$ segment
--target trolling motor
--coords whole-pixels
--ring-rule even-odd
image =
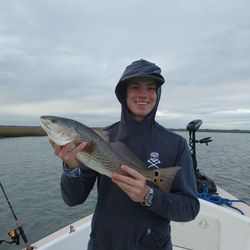
[[[197,183],[197,189],[199,193],[202,193],[206,187],[208,189],[208,193],[216,193],[217,189],[214,181],[208,177],[198,169],[198,166],[196,156],[196,143],[199,143],[208,145],[208,143],[212,141],[211,137],[207,137],[199,140],[196,140],[196,132],[200,127],[202,123],[202,120],[193,120],[188,124],[186,128],[189,132],[189,143],[191,155],[192,157],[193,165],[196,177]]]

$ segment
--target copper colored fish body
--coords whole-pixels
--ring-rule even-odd
[[[61,117],[51,116],[41,116],[41,126],[47,134],[50,140],[51,140],[58,145],[65,145],[73,142],[77,144],[83,141],[87,141],[90,150],[82,151],[77,153],[76,157],[81,163],[98,172],[111,178],[112,173],[116,173],[126,175],[119,167],[123,164],[127,165],[142,174],[148,181],[152,182],[161,189],[164,193],[168,193],[171,189],[172,183],[180,167],[175,166],[158,169],[148,169],[145,164],[136,156],[121,142],[109,143],[107,138],[103,138],[107,136],[105,131],[99,130],[97,132],[85,125],[74,120]]]

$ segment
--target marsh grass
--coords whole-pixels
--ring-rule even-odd
[[[46,136],[46,134],[40,126],[16,126],[0,125],[0,138],[10,137],[14,137],[33,136]],[[206,129],[200,129],[199,132],[211,132],[230,133],[250,133],[250,130],[226,130]],[[101,128],[97,128],[93,127],[92,129],[103,138],[107,141],[107,134]],[[169,130],[178,131],[187,131],[184,129],[171,129]]]
[[[37,126],[0,126],[0,138],[7,137],[14,137],[31,136],[45,136],[46,134],[42,129],[41,127]]]

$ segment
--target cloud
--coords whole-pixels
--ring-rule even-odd
[[[248,10],[250,3],[244,0],[236,1],[159,1],[155,2],[143,0],[119,2],[112,0],[102,1],[45,1],[18,0],[9,2],[2,1],[0,13],[0,124],[36,124],[40,114],[49,113],[71,116],[81,120],[84,116],[93,124],[107,124],[120,119],[120,106],[114,94],[114,88],[126,66],[136,59],[143,58],[153,61],[161,67],[166,83],[157,115],[157,119],[169,127],[183,127],[191,120],[201,118],[205,121],[203,126],[250,129],[249,114],[242,110],[249,110],[250,89],[249,85],[250,73],[250,23]]]

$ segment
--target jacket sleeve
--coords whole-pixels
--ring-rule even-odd
[[[85,166],[81,166],[80,169],[80,175],[74,177],[64,172],[63,173],[61,177],[61,192],[63,199],[68,206],[72,206],[77,205],[82,203],[86,200],[94,185],[96,180],[97,174],[96,172],[92,170]]]
[[[196,180],[190,154],[187,143],[184,139],[182,142],[181,149],[179,156],[177,159],[176,165],[181,166],[181,168],[177,174],[175,179],[170,193],[164,194],[161,190],[156,187],[153,187],[154,191],[154,198],[152,206],[148,208],[160,216],[172,221],[185,222],[192,220],[195,218],[199,211],[200,206],[197,194]]]

